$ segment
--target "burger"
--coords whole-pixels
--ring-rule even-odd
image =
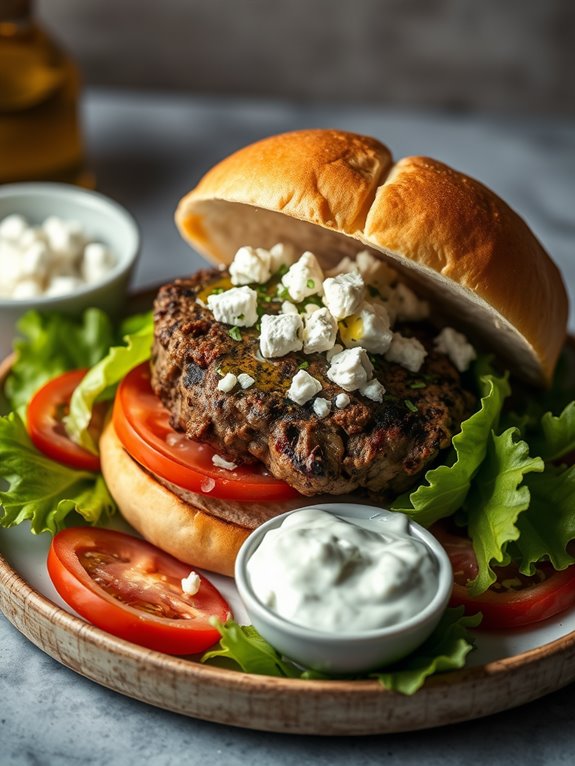
[[[362,497],[362,501],[388,506],[423,480],[428,470],[449,460],[449,449],[462,424],[481,404],[469,370],[475,358],[488,352],[526,386],[543,390],[550,384],[566,335],[568,302],[561,274],[524,221],[488,188],[442,163],[426,157],[408,157],[394,162],[388,149],[374,138],[333,130],[305,130],[274,136],[242,149],[216,165],[179,204],[175,219],[182,236],[214,266],[160,288],[154,307],[154,338],[151,361],[130,384],[155,399],[169,421],[159,453],[174,454],[194,443],[206,468],[199,483],[181,481],[139,449],[142,434],[120,388],[114,412],[99,441],[104,478],[123,515],[145,538],[185,562],[229,575],[240,545],[251,530],[273,515],[320,500]]]

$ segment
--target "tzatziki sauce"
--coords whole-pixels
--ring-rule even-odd
[[[319,631],[351,634],[398,625],[415,616],[431,603],[438,589],[439,581],[438,564],[430,549],[410,532],[408,517],[401,513],[387,514],[378,519],[377,509],[365,525],[359,519],[349,522],[331,513],[313,508],[295,512],[287,517],[280,526],[267,532],[247,564],[247,573],[253,590],[260,601],[279,616],[295,624]]]

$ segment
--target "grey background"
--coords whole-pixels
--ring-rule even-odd
[[[527,114],[532,113],[575,114],[575,2],[566,0],[160,0],[38,0],[39,12],[81,63],[87,84],[94,85],[181,90],[193,93],[252,95],[316,100],[366,101],[383,104]]]
[[[215,161],[237,148],[268,134],[301,127],[331,126],[372,134],[390,145],[396,157],[412,153],[430,154],[482,180],[512,204],[527,220],[563,270],[573,300],[575,296],[575,44],[575,2],[568,0],[227,0],[38,0],[40,15],[77,58],[89,86],[85,112],[87,146],[99,189],[127,205],[142,226],[144,248],[135,284],[144,286],[192,271],[201,261],[180,239],[171,220],[178,200]],[[261,766],[292,764],[388,764],[392,766],[551,766],[572,764],[575,745],[573,685],[529,705],[489,718],[436,730],[353,740],[286,736],[238,730],[158,710],[105,689],[67,670],[38,650],[0,616],[0,764],[215,764]]]
[[[332,126],[370,134],[388,142],[397,156],[418,151],[437,157],[481,179],[508,200],[527,220],[563,269],[574,298],[575,277],[573,203],[575,196],[575,119],[445,116],[380,107],[296,105],[284,102],[157,95],[88,90],[84,117],[91,162],[100,190],[116,198],[133,212],[142,228],[144,247],[135,285],[142,286],[195,270],[201,261],[179,237],[172,219],[177,201],[210,165],[236,148],[270,133],[308,126]],[[358,739],[288,736],[241,730],[187,718],[150,707],[103,688],[64,668],[37,649],[0,616],[0,766],[83,764],[87,766],[189,764],[225,766],[291,766],[295,764],[324,766],[461,766],[571,766],[575,749],[575,694],[573,685],[528,705],[492,717],[435,730]],[[1,536],[8,540],[11,529]]]

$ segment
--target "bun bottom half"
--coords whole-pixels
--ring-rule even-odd
[[[148,541],[178,559],[193,566],[233,577],[234,563],[238,550],[251,531],[250,529],[215,517],[187,503],[157,481],[130,457],[119,440],[110,419],[102,434],[100,444],[102,474],[110,492],[126,521]]]

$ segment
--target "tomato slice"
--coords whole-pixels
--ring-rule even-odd
[[[478,571],[477,562],[471,541],[467,538],[450,532],[441,525],[436,525],[430,530],[444,547],[450,559],[454,574],[454,583],[451,606],[463,605],[468,613],[483,612],[482,628],[517,628],[547,619],[575,605],[575,565],[558,572],[546,561],[537,565],[535,575],[528,577],[521,574],[515,565],[496,569],[498,579],[485,593],[471,597],[466,586],[467,582],[475,577]]]
[[[286,483],[272,476],[261,464],[239,466],[232,470],[216,467],[211,460],[217,452],[210,446],[193,441],[173,429],[169,423],[169,413],[151,389],[149,367],[145,362],[131,371],[123,380],[116,395],[113,414],[114,428],[122,444],[134,459],[155,474],[176,485],[192,492],[209,494],[217,498],[259,502],[282,500],[298,496],[298,492]]]
[[[96,472],[100,471],[100,458],[72,442],[65,431],[62,420],[67,413],[71,395],[88,370],[72,370],[52,379],[36,392],[30,401],[27,412],[27,429],[30,437],[36,448],[55,461],[78,469]]]
[[[208,621],[213,615],[223,622],[231,617],[229,606],[214,586],[201,576],[199,591],[194,595],[187,595],[182,591],[181,580],[190,574],[190,567],[144,541],[119,532],[97,528],[66,528],[53,538],[48,555],[48,572],[59,594],[78,613],[98,627],[114,635],[145,647],[170,654],[186,655],[201,652],[219,640],[220,634]]]

